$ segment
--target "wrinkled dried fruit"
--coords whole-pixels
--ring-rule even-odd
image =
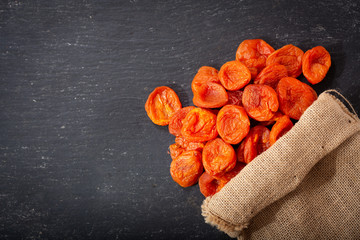
[[[243,106],[242,103],[242,99],[243,91],[241,90],[237,90],[235,91],[230,91],[226,92],[228,93],[228,100],[227,104],[237,105],[239,106]]]
[[[258,121],[267,121],[271,119],[278,110],[279,106],[278,98],[274,89],[269,86],[260,84],[250,84],[245,87],[242,100],[244,108],[250,117]]]
[[[235,152],[233,148],[230,144],[226,143],[220,138],[213,139],[215,140],[207,142],[203,150],[202,156],[203,160],[203,164],[206,172],[213,176],[220,176],[234,168],[236,163],[236,156]]]
[[[312,84],[316,84],[322,81],[326,75],[331,65],[331,58],[329,53],[325,48],[321,46],[317,46],[305,52],[302,62],[302,70],[304,75],[308,81]]]
[[[268,149],[270,146],[269,138],[270,132],[266,127],[259,125],[250,129],[249,133],[248,134],[244,140],[240,145],[237,151],[237,155],[238,161],[243,162],[247,164],[249,163],[257,156]]]
[[[170,166],[170,172],[173,180],[183,187],[188,187],[193,185],[197,182],[203,171],[203,167],[201,159],[201,153],[197,151],[185,151],[179,156],[174,160],[172,162]]]
[[[218,193],[218,188],[220,181],[219,181],[212,176],[206,172],[205,172],[200,176],[199,180],[199,184],[200,192],[206,197],[214,195],[217,191]]]
[[[198,71],[193,80],[191,85],[193,94],[193,102],[195,106],[206,108],[216,108],[221,107],[226,104],[228,100],[228,96],[226,91],[224,87],[222,86],[218,77],[218,72],[215,68],[203,66]]]
[[[240,143],[243,138],[248,134],[250,127],[250,121],[244,108],[236,105],[227,105],[221,108],[217,116],[217,130],[221,138],[226,142],[230,144],[236,144]]]
[[[153,123],[159,125],[163,126],[169,124],[170,119],[175,112],[182,108],[181,103],[176,93],[170,88],[165,86],[161,86],[156,88],[149,96],[145,104],[145,109],[149,118],[150,118]]]
[[[251,78],[251,74],[249,70],[245,65],[238,61],[232,61],[225,63],[221,68],[218,75],[221,83],[226,89],[231,91],[236,90],[238,90],[242,88],[250,82]]]
[[[180,109],[174,113],[172,117],[171,116],[168,128],[169,126],[169,133],[175,136],[179,136],[181,135],[182,121],[184,119],[188,112],[196,108],[193,106],[189,106]]]
[[[203,142],[189,142],[183,137],[180,136],[175,138],[175,143],[179,144],[180,146],[186,150],[196,150],[201,152],[205,145]]]
[[[183,120],[183,125],[181,131],[182,136],[189,142],[204,142],[216,138],[218,134],[216,128],[216,115],[209,111],[204,109],[199,108],[195,108],[189,112]]]
[[[299,120],[301,116],[308,107],[317,99],[317,95],[315,91],[308,85],[294,78],[291,77],[287,77],[280,80],[277,87],[276,91],[278,96],[279,102],[279,109],[286,115],[295,120]]]
[[[274,52],[274,49],[267,43],[264,40],[260,39],[251,39],[247,40],[244,40],[239,46],[236,52],[236,60],[240,61],[241,62],[250,70],[252,77],[253,80],[259,72],[266,66],[266,60],[269,55]]]
[[[269,137],[270,145],[272,145],[281,137],[290,130],[293,126],[293,124],[289,117],[286,115],[281,116],[283,117],[278,118],[276,122],[271,129]]]
[[[169,145],[169,153],[173,161],[175,159],[185,151],[185,148],[184,148],[180,145],[176,143]]]
[[[276,64],[271,64],[273,65],[266,66],[258,75],[255,79],[254,82],[256,84],[264,84],[276,89],[276,87],[281,78],[289,76],[288,75],[287,70],[285,66],[284,65]]]
[[[283,65],[287,68],[288,74],[288,76],[296,78],[297,77],[301,74],[302,70],[302,59],[304,52],[299,48],[293,45],[289,44],[290,45],[286,45],[279,49],[274,52],[267,58],[266,63],[267,66],[277,63],[278,64]]]

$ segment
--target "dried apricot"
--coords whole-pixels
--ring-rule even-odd
[[[208,141],[217,137],[218,135],[216,128],[216,115],[209,111],[201,108],[195,108],[189,112],[183,120],[183,125],[181,131],[182,136],[189,142],[203,142]]]
[[[218,133],[222,139],[226,142],[230,144],[238,144],[246,136],[249,131],[250,127],[250,121],[244,108],[236,105],[227,105],[221,108],[217,116],[217,122],[216,124]]]
[[[145,109],[149,118],[150,118],[153,123],[159,125],[163,126],[169,124],[170,119],[174,113],[182,107],[179,98],[175,92],[170,88],[165,86],[161,86],[156,88],[149,96],[145,104]]]
[[[193,150],[202,151],[202,148],[203,150],[205,144],[202,142],[188,142],[184,137],[180,136],[175,138],[175,143],[179,144],[180,146],[186,150]]]
[[[308,81],[312,84],[316,84],[322,81],[326,75],[331,65],[331,58],[329,53],[325,48],[321,46],[317,46],[305,52],[302,62],[302,70],[304,75]]]
[[[266,60],[269,55],[274,52],[274,49],[267,43],[264,40],[260,39],[247,39],[249,40],[244,40],[239,46],[236,52],[236,60],[237,60],[241,62],[250,70],[252,77],[253,80],[259,72],[266,66]]]
[[[173,160],[183,153],[185,150],[185,148],[184,148],[180,145],[178,143],[174,143],[169,146],[169,153],[170,155]]]
[[[266,61],[266,65],[268,66],[275,63],[283,65],[287,68],[288,74],[288,76],[296,78],[297,77],[301,74],[302,70],[302,59],[304,52],[299,48],[291,44],[287,45],[286,45],[272,53],[267,59]]]
[[[170,119],[169,126],[168,126],[170,134],[174,135],[175,136],[179,136],[181,135],[182,121],[184,119],[188,112],[189,112],[193,109],[195,109],[195,107],[193,106],[189,106],[180,109],[174,113],[172,117]]]
[[[215,68],[203,66],[198,71],[193,80],[191,85],[193,94],[193,102],[195,106],[206,108],[216,108],[221,107],[226,104],[228,100],[228,96],[226,91],[224,87],[222,86],[218,77],[218,72]]]
[[[249,163],[257,156],[268,149],[270,146],[269,137],[270,133],[269,129],[263,126],[259,125],[250,129],[249,133],[248,134],[244,140],[240,145],[237,151],[237,156],[238,160],[247,164]]]
[[[227,90],[238,90],[242,88],[250,82],[251,78],[251,74],[248,68],[242,63],[238,61],[232,61],[225,63],[221,68],[218,75],[221,83]]]
[[[201,159],[201,153],[197,151],[186,151],[173,160],[170,166],[170,172],[173,180],[183,187],[188,187],[193,185],[196,183],[203,172],[203,167]]]
[[[286,115],[281,116],[283,117],[278,118],[276,122],[271,129],[269,137],[270,145],[272,145],[281,137],[290,130],[293,126],[293,124],[289,117]]]
[[[218,70],[212,67],[207,66],[203,66],[199,68],[197,73],[194,78],[192,83],[205,82],[209,82],[220,83],[220,81],[218,77]]]
[[[217,138],[208,142],[207,142],[203,150],[202,157],[205,170],[207,172],[211,175],[216,176],[220,176],[234,168],[236,164],[236,155],[234,150],[232,146],[224,141],[220,138]]]
[[[267,121],[271,119],[278,110],[279,106],[278,98],[274,89],[269,86],[260,84],[250,84],[245,87],[242,100],[244,108],[250,117],[258,121]]]
[[[317,99],[317,95],[315,91],[308,85],[294,78],[290,77],[285,77],[280,80],[277,87],[276,91],[278,96],[279,102],[279,109],[286,115],[293,119],[298,120],[307,108]]]
[[[237,105],[239,106],[243,106],[242,103],[242,99],[243,91],[241,90],[237,90],[235,91],[230,91],[226,92],[228,93],[228,100],[227,104]]]
[[[206,172],[205,172],[200,176],[199,180],[199,184],[200,192],[206,197],[214,195],[217,191],[218,193],[218,187],[220,182],[212,176]]]
[[[255,84],[264,84],[276,89],[276,87],[281,78],[289,76],[288,75],[287,70],[285,66],[284,65],[276,64],[271,64],[273,65],[266,66],[257,76],[254,81]]]

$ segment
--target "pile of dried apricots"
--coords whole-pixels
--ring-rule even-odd
[[[172,160],[170,171],[173,180],[183,187],[189,187],[199,182],[200,191],[205,197],[213,195],[224,186],[258,155],[266,150],[282,136],[292,128],[294,122],[300,118],[303,113],[317,98],[316,92],[307,84],[296,79],[302,73],[311,84],[316,84],[323,80],[331,65],[330,55],[324,47],[318,46],[304,52],[299,48],[290,44],[276,50],[262,39],[251,39],[242,41],[236,52],[236,60],[227,62],[219,70],[206,66],[201,67],[193,79],[191,84],[194,106],[183,107],[177,95],[171,88],[164,86],[157,87],[149,96],[146,102],[145,109],[153,123],[163,126],[168,125],[169,132],[175,136],[175,143],[170,145],[169,150]]]

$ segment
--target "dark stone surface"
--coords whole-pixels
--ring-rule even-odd
[[[358,1],[287,1],[283,0],[263,1],[114,1],[69,1],[21,0],[17,1],[1,1],[0,10],[0,239],[230,239],[203,221],[200,208],[203,198],[196,186],[183,189],[173,182],[169,173],[170,158],[166,149],[174,140],[165,127],[155,126],[146,116],[144,104],[149,93],[157,86],[164,85],[172,87],[178,94],[184,106],[192,104],[191,81],[199,66],[208,65],[218,68],[227,61],[234,59],[237,47],[243,39],[262,38],[275,48],[291,43],[305,50],[321,44],[330,51],[333,64],[325,80],[313,88],[319,93],[330,88],[336,88],[348,98],[359,113],[360,37],[360,14]]]

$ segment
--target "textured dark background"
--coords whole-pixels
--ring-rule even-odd
[[[243,39],[262,38],[276,49],[291,43],[305,50],[321,44],[328,49],[332,57],[332,67],[323,82],[313,87],[319,93],[330,88],[336,88],[353,103],[356,110],[360,112],[359,98],[360,53],[360,13],[358,1],[288,1],[284,0],[260,1],[249,0],[237,1],[145,1],[138,0],[121,1],[20,0],[16,1],[1,1],[0,14],[0,239],[230,239],[203,221],[200,208],[203,198],[196,185],[185,190],[173,182],[169,173],[170,158],[166,149],[174,140],[165,127],[155,126],[148,118],[144,110],[144,104],[149,93],[157,86],[166,85],[172,87],[178,94],[184,106],[192,104],[191,81],[199,66],[208,65],[218,68],[227,61],[234,59],[237,47]]]

